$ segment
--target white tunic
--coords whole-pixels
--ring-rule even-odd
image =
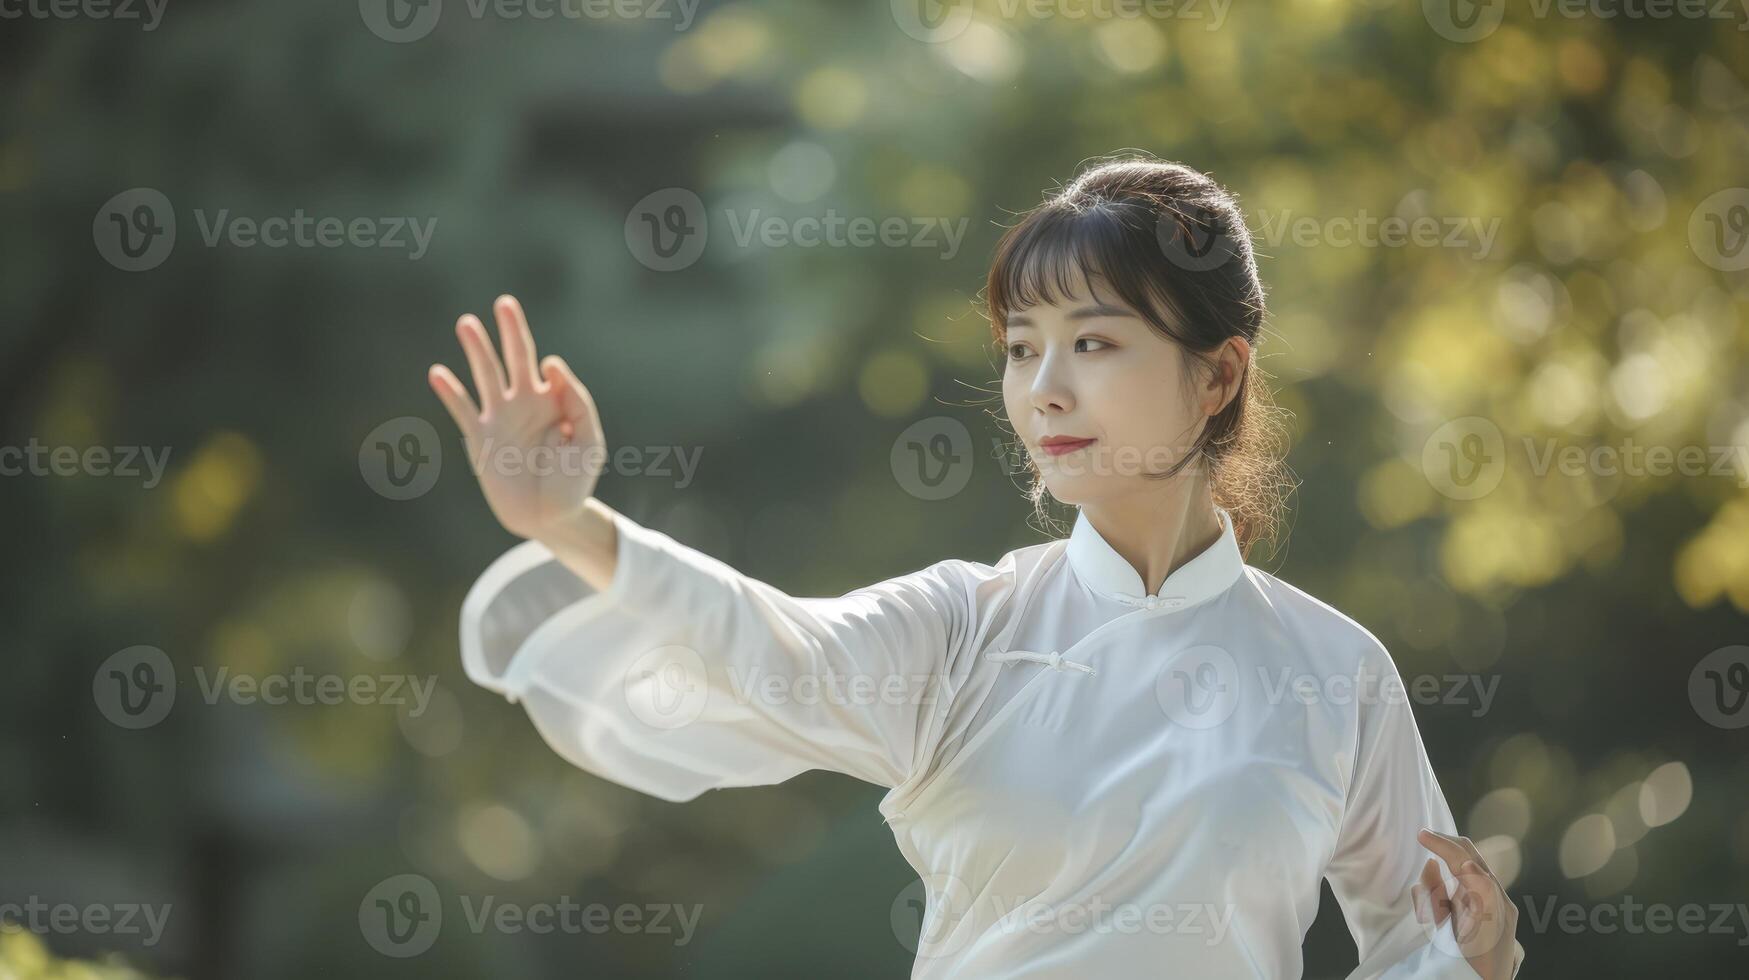
[[[1069,537],[1012,551],[993,566],[954,558],[835,598],[797,598],[620,516],[616,572],[609,589],[598,594],[535,541],[518,545],[488,567],[463,603],[461,649],[469,678],[522,703],[545,740],[566,759],[595,775],[669,801],[688,801],[708,789],[778,783],[812,768],[839,771],[890,789],[879,806],[927,895],[913,978],[1300,978],[1302,944],[1328,878],[1362,960],[1350,977],[1474,978],[1445,925],[1433,937],[1415,918],[1409,891],[1429,853],[1415,838],[1420,827],[1457,833],[1389,654],[1370,632],[1335,609],[1243,561],[1226,511],[1221,539],[1173,572],[1151,597],[1135,569],[1080,514]]]

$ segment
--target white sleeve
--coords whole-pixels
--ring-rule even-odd
[[[1325,872],[1357,947],[1360,962],[1348,980],[1474,980],[1478,976],[1459,950],[1449,915],[1436,932],[1416,920],[1411,889],[1432,853],[1416,839],[1422,826],[1453,836],[1459,832],[1426,752],[1393,660],[1375,637],[1367,666],[1387,681],[1380,698],[1362,699],[1355,764],[1338,841]],[[1514,936],[1514,975],[1523,958],[1523,949]]]
[[[545,741],[566,760],[603,778],[672,802],[688,801],[711,788],[775,784],[812,768],[837,771],[892,788],[925,762],[946,708],[949,666],[976,626],[970,563],[950,560],[834,598],[795,598],[617,513],[617,566],[608,590],[597,592],[536,541],[520,544],[496,560],[472,587],[461,609],[461,650],[469,679],[522,703]]]

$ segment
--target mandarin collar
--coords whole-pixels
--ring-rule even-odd
[[[1216,541],[1172,572],[1163,583],[1157,596],[1148,596],[1140,575],[1128,561],[1112,548],[1080,509],[1068,540],[1067,555],[1071,568],[1079,580],[1096,594],[1125,603],[1153,608],[1162,605],[1178,608],[1194,605],[1221,593],[1234,583],[1242,573],[1244,561],[1238,546],[1230,513],[1225,508],[1215,507],[1223,532]]]

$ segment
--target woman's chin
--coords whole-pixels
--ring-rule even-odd
[[[1112,489],[1110,480],[1092,476],[1053,476],[1046,474],[1043,480],[1046,489],[1052,498],[1062,504],[1079,507],[1099,500],[1109,495]]]

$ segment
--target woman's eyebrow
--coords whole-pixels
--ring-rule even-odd
[[[1081,307],[1069,312],[1065,317],[1070,320],[1079,320],[1105,317],[1136,318],[1136,314],[1127,308],[1104,304],[1096,304]],[[1005,324],[1008,328],[1033,326],[1032,322],[1023,314],[1015,314],[1008,317]]]

